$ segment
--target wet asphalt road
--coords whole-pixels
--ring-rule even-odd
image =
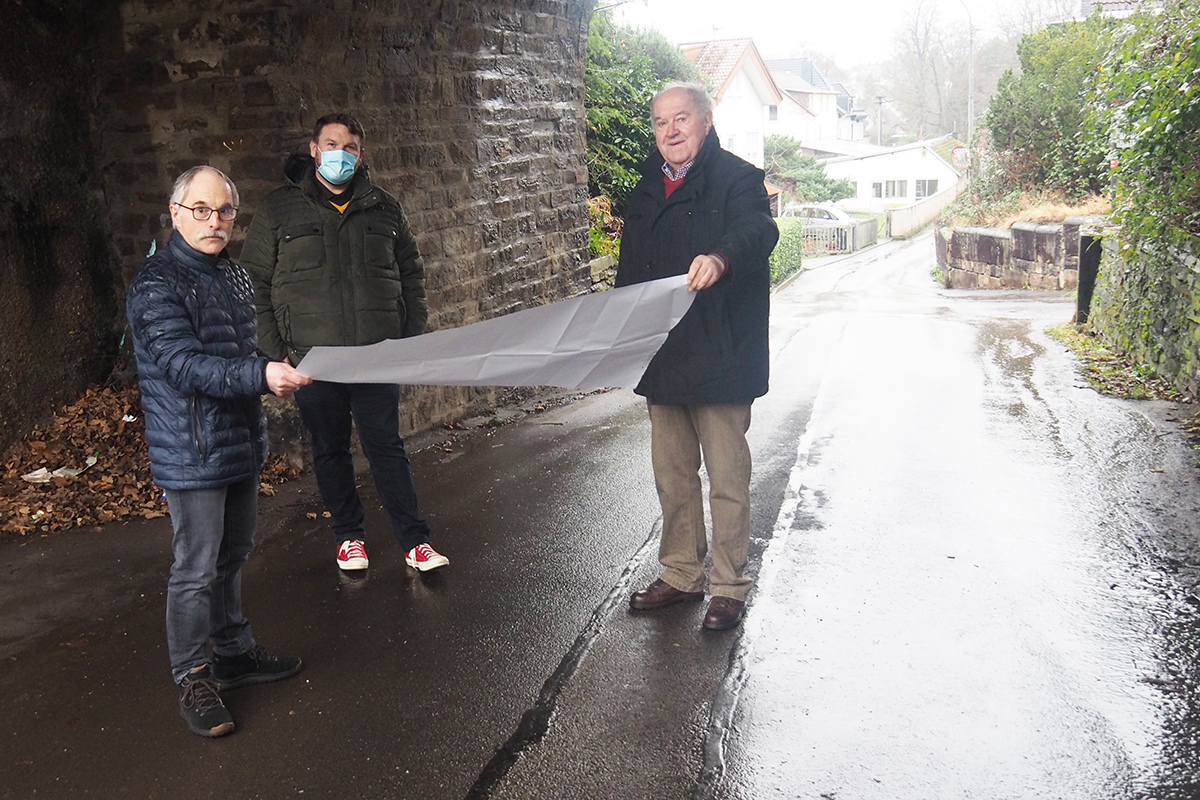
[[[227,693],[239,730],[211,742],[189,734],[177,715],[161,631],[170,526],[163,520],[0,543],[0,796],[175,798],[891,798],[1200,798],[1196,688],[1200,618],[1196,456],[1176,425],[1192,407],[1112,400],[1080,387],[1068,355],[1042,332],[1073,313],[1071,294],[948,292],[931,282],[932,242],[927,236],[811,267],[773,299],[773,391],[755,405],[751,439],[755,460],[752,565],[760,580],[743,630],[715,634],[698,629],[703,605],[629,613],[627,593],[656,576],[657,505],[650,477],[646,409],[627,391],[595,393],[495,426],[423,436],[411,441],[423,506],[451,567],[422,577],[406,568],[378,510],[368,516],[372,567],[364,580],[339,574],[311,479],[294,482],[264,501],[258,547],[244,574],[246,608],[261,644],[304,657],[306,669],[294,680]]]

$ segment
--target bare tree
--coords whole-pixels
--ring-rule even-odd
[[[997,26],[1005,38],[1014,43],[1020,40],[1024,35],[1041,29],[1052,23],[1073,19],[1077,17],[1080,5],[1079,0],[1001,0],[995,4],[994,18]]]
[[[889,89],[899,111],[910,127],[909,133],[920,139],[941,128],[944,111],[946,88],[942,83],[945,72],[944,53],[938,28],[936,0],[914,0],[901,29],[896,36],[895,67]]]

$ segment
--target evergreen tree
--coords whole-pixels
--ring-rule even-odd
[[[854,192],[850,181],[843,179],[831,179],[826,176],[824,165],[814,157],[801,153],[801,142],[786,136],[770,135],[764,141],[765,170],[768,180],[783,189],[786,199],[795,202],[821,202],[834,201],[852,196]]]

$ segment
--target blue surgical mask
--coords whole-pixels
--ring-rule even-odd
[[[328,150],[320,153],[321,162],[318,171],[323,178],[333,185],[341,185],[346,183],[353,177],[358,157],[343,150]]]

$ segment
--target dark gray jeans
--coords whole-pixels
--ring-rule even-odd
[[[331,515],[330,523],[336,542],[364,539],[364,508],[356,487],[356,477],[351,452],[351,425],[357,429],[362,449],[368,459],[380,501],[389,516],[394,534],[404,552],[430,540],[431,527],[420,515],[416,488],[409,458],[399,431],[400,386],[379,384],[341,384],[322,381],[315,381],[295,392],[295,399],[311,439],[314,471],[322,498]]]
[[[168,649],[173,677],[178,683],[189,670],[209,662],[207,648],[211,640],[214,653],[224,656],[238,655],[254,648],[255,641],[241,607],[240,571],[252,550],[258,504],[258,477],[253,477],[221,488],[165,491],[174,532],[173,547],[174,560],[168,583],[166,615]]]

